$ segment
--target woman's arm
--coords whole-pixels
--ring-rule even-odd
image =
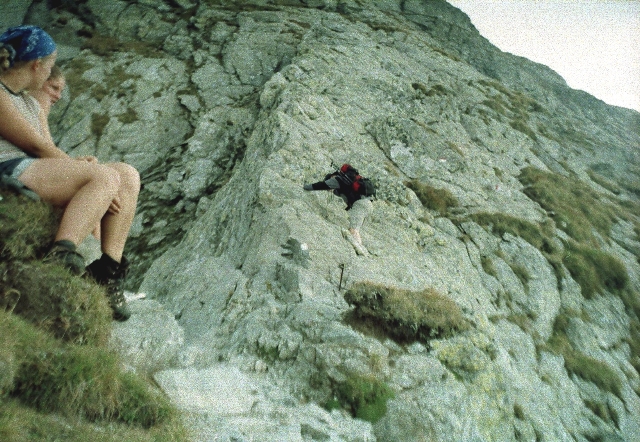
[[[50,136],[43,135],[38,132],[17,109],[7,94],[0,91],[0,135],[7,140],[31,156],[39,158],[69,158],[69,156],[56,146],[52,141]]]
[[[50,108],[45,108],[40,102],[41,109],[39,115],[40,124],[45,137],[50,143],[55,145],[50,131],[48,119],[49,112]]]

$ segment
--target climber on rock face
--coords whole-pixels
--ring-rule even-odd
[[[120,169],[99,163],[95,157],[72,158],[56,146],[49,133],[46,117],[37,100],[26,92],[40,90],[49,77],[57,56],[56,44],[48,34],[38,27],[25,25],[12,28],[0,35],[0,154],[0,173],[34,192],[43,200],[55,206],[65,209],[53,244],[46,259],[58,261],[78,275],[85,272],[84,259],[75,249],[92,231],[100,223],[102,257],[87,267],[87,271],[101,284],[107,287],[115,319],[127,319],[129,315],[123,293],[123,286],[128,264],[122,254],[136,209],[139,189],[139,174],[134,168],[123,163]]]
[[[375,195],[375,188],[373,184],[370,180],[359,175],[358,171],[350,165],[345,163],[336,171],[325,176],[324,180],[311,184],[304,184],[303,188],[308,191],[317,190],[332,190],[334,194],[341,197],[347,205],[346,210],[348,210],[350,223],[348,232],[343,230],[343,235],[353,246],[358,255],[365,255],[368,253],[362,242],[360,231],[365,219],[372,210],[372,204],[371,200]]]

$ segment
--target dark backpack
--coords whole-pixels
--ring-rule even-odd
[[[374,197],[376,193],[375,185],[371,180],[360,175],[357,169],[348,164],[343,164],[338,173],[348,184],[353,192],[357,195],[368,197]]]
[[[374,184],[371,179],[358,175],[355,180],[353,184],[353,188],[355,192],[366,197],[376,197],[376,189]]]

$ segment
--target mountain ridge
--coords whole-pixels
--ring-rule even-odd
[[[144,178],[140,204],[127,250],[134,269],[130,286],[163,305],[184,332],[184,345],[155,374],[156,381],[187,414],[199,440],[630,440],[640,431],[638,315],[640,284],[639,185],[640,115],[573,90],[550,68],[498,50],[477,32],[466,15],[443,1],[289,1],[213,2],[177,1],[60,2],[54,9],[43,2],[25,2],[25,20],[43,26],[61,43],[60,60],[70,89],[51,115],[53,137],[66,151],[131,162]],[[376,180],[379,195],[361,233],[369,255],[358,257],[341,232],[349,225],[342,201],[320,192],[304,193],[301,185],[318,180],[344,161]],[[394,324],[409,324],[422,309],[410,305],[427,290],[456,304],[468,326],[444,334],[427,315],[413,323],[421,335],[403,340],[383,332]],[[351,296],[357,287],[366,287],[360,297]],[[399,299],[410,306],[398,313]],[[371,387],[382,394],[365,396]]]

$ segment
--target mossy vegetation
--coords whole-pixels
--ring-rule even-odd
[[[589,169],[587,172],[591,180],[607,190],[617,195],[621,194],[621,188],[616,183],[602,175],[593,169]]]
[[[629,275],[623,263],[617,258],[599,249],[573,241],[566,242],[566,254],[563,262],[569,271],[574,280],[579,283],[583,296],[588,299],[605,289],[612,293],[620,294],[628,286],[629,280]]]
[[[552,337],[541,348],[563,356],[566,370],[571,374],[575,375],[598,386],[601,390],[608,391],[620,397],[621,396],[622,382],[620,378],[612,368],[604,362],[589,356],[574,348],[567,337],[566,330],[569,324],[570,316],[565,314],[561,314],[557,318],[554,324],[554,331]]]
[[[619,212],[613,203],[577,178],[544,171],[532,167],[528,167],[523,169],[518,179],[525,186],[524,193],[543,207],[555,222],[557,227],[566,232],[570,237],[579,242],[597,244],[594,232],[598,233],[604,238],[608,238],[612,227],[618,216]]]
[[[629,284],[629,276],[624,264],[617,258],[601,249],[600,244],[602,240],[608,241],[613,224],[620,218],[637,222],[632,213],[596,191],[575,177],[551,173],[530,167],[524,169],[519,177],[525,187],[524,192],[546,210],[559,228],[571,237],[564,243],[565,251],[562,262],[581,287],[584,296],[588,298],[604,290],[621,295],[625,301],[629,299],[625,294]]]
[[[514,91],[495,81],[481,80],[476,83],[481,87],[477,87],[487,95],[487,98],[480,103],[495,112],[500,121],[505,116],[512,128],[526,135],[534,141],[538,140],[536,132],[530,126],[531,112],[541,113],[545,112],[544,108],[534,99],[518,91]]]
[[[108,341],[111,328],[111,312],[106,302],[103,289],[86,279],[70,277],[69,271],[59,265],[34,260],[16,265],[3,265],[6,277],[12,289],[19,293],[20,297],[13,311],[39,328],[65,341],[79,344],[102,345]]]
[[[405,185],[413,191],[424,206],[429,209],[439,212],[444,217],[450,209],[459,205],[457,198],[449,191],[443,188],[436,188],[429,185],[418,180],[416,179],[405,182]]]
[[[475,222],[487,228],[494,234],[501,237],[508,233],[512,235],[523,239],[535,247],[543,254],[554,269],[554,270],[559,281],[564,275],[562,265],[564,251],[560,242],[555,240],[555,227],[552,221],[541,223],[536,223],[512,216],[499,213],[490,213],[482,212],[469,215],[469,218]],[[523,283],[528,282],[529,278],[525,276],[529,273],[525,271],[516,272]],[[490,267],[484,271],[495,276]],[[490,261],[490,257],[484,257],[485,261]],[[484,262],[482,267],[485,268]]]
[[[510,121],[509,124],[512,128],[526,135],[533,140],[536,141],[538,140],[536,133],[528,124],[528,122],[525,118],[519,117],[521,118],[515,118]]]
[[[51,244],[57,223],[57,216],[49,206],[1,190],[0,195],[0,321],[0,440],[24,441],[47,440],[122,440],[124,434],[133,434],[125,440],[181,441],[186,439],[186,432],[176,411],[167,398],[151,381],[126,371],[119,357],[106,346],[112,325],[111,313],[104,290],[88,280],[73,275],[56,263],[43,261],[43,255]]]
[[[87,61],[80,57],[75,57],[63,66],[64,75],[66,79],[66,83],[70,86],[67,89],[70,95],[70,99],[73,100],[96,85],[95,82],[84,78],[83,75],[86,71],[92,67]]]
[[[560,282],[567,271],[580,286],[582,294],[587,300],[598,294],[609,293],[620,297],[631,317],[628,343],[631,351],[630,363],[640,372],[640,296],[631,287],[629,274],[625,265],[620,259],[603,249],[603,245],[610,241],[610,233],[614,224],[620,220],[631,222],[638,236],[638,212],[635,204],[620,204],[616,199],[617,187],[591,172],[590,178],[614,194],[609,196],[599,193],[572,175],[562,175],[525,167],[519,178],[525,187],[524,192],[547,211],[550,219],[540,224],[501,214],[476,213],[468,217],[500,237],[507,233],[522,238],[540,250],[554,268]],[[571,343],[566,332],[572,316],[588,322],[580,313],[563,312],[557,317],[552,337],[545,343],[539,343],[538,348],[563,356],[566,370],[571,374],[593,383],[603,390],[621,396],[622,381],[614,369],[602,361],[585,354]],[[533,333],[529,318],[515,318],[508,318],[528,333]],[[613,419],[613,415],[596,403],[590,403],[590,408],[598,415]],[[490,257],[483,257],[482,266],[485,272],[491,274],[496,273]],[[566,235],[556,235],[556,228],[563,230]]]
[[[127,108],[126,112],[117,116],[118,119],[121,123],[126,124],[130,124],[139,120],[138,116],[135,110],[131,108]]]
[[[600,246],[602,240],[608,241],[611,228],[619,217],[634,221],[633,216],[576,178],[547,172],[532,168],[525,168],[518,179],[526,186],[524,192],[549,212],[550,220],[543,223],[535,223],[503,214],[476,213],[468,217],[474,221],[490,229],[494,234],[501,236],[508,233],[522,238],[540,250],[554,268],[559,281],[565,276],[563,269],[567,269],[575,281],[580,285],[583,295],[587,298],[604,291],[617,294],[625,301],[625,305],[635,311],[632,301],[633,297],[628,293],[629,277],[627,270],[621,260],[602,250]],[[562,242],[554,237],[556,225],[570,237]]]
[[[115,53],[129,52],[133,52],[142,56],[150,58],[157,58],[161,56],[161,49],[155,44],[149,42],[139,41],[124,41],[114,37],[105,35],[93,31],[85,37],[89,37],[83,43],[82,49],[89,49],[95,54],[101,56],[109,56]]]
[[[492,276],[497,278],[498,274],[493,261],[490,256],[481,256],[481,264],[484,272]]]
[[[347,303],[354,306],[354,320],[366,321],[389,336],[401,342],[421,341],[426,342],[431,338],[451,335],[456,332],[468,329],[469,324],[463,317],[460,307],[452,300],[432,289],[417,292],[371,283],[363,282],[357,284],[346,292],[344,297]]]
[[[22,261],[32,259],[36,256],[41,255],[53,241],[56,226],[58,222],[58,216],[49,206],[41,202],[26,201],[24,197],[18,196],[12,192],[2,190],[0,194],[0,261],[7,262],[11,260]]]
[[[512,216],[499,213],[492,213],[480,212],[469,215],[469,218],[479,224],[490,228],[491,232],[501,237],[507,233],[522,238],[538,249],[548,254],[552,255],[560,252],[561,248],[558,243],[554,240],[555,232],[555,228],[552,222],[536,223]]]
[[[94,113],[91,119],[91,130],[94,135],[99,139],[110,120],[110,116]]]
[[[387,408],[387,401],[394,397],[394,393],[389,386],[372,375],[352,375],[343,382],[337,383],[333,386],[334,397],[325,404],[325,408],[330,410],[338,408],[346,409],[355,417],[372,423],[376,422],[386,414]]]
[[[522,284],[527,292],[528,294],[528,284],[531,278],[531,276],[529,272],[525,266],[519,264],[509,263],[510,268]]]
[[[631,353],[630,362],[639,374],[640,372],[640,320],[635,319],[630,322],[630,336],[627,342],[629,345]],[[634,293],[636,300],[640,300],[640,295]]]
[[[0,440],[15,442],[39,442],[46,441],[85,442],[89,441],[110,442],[182,442],[190,440],[187,432],[179,425],[164,424],[147,429],[118,422],[110,422],[108,427],[100,426],[81,418],[41,412],[23,404],[19,400],[7,398],[0,401]]]

